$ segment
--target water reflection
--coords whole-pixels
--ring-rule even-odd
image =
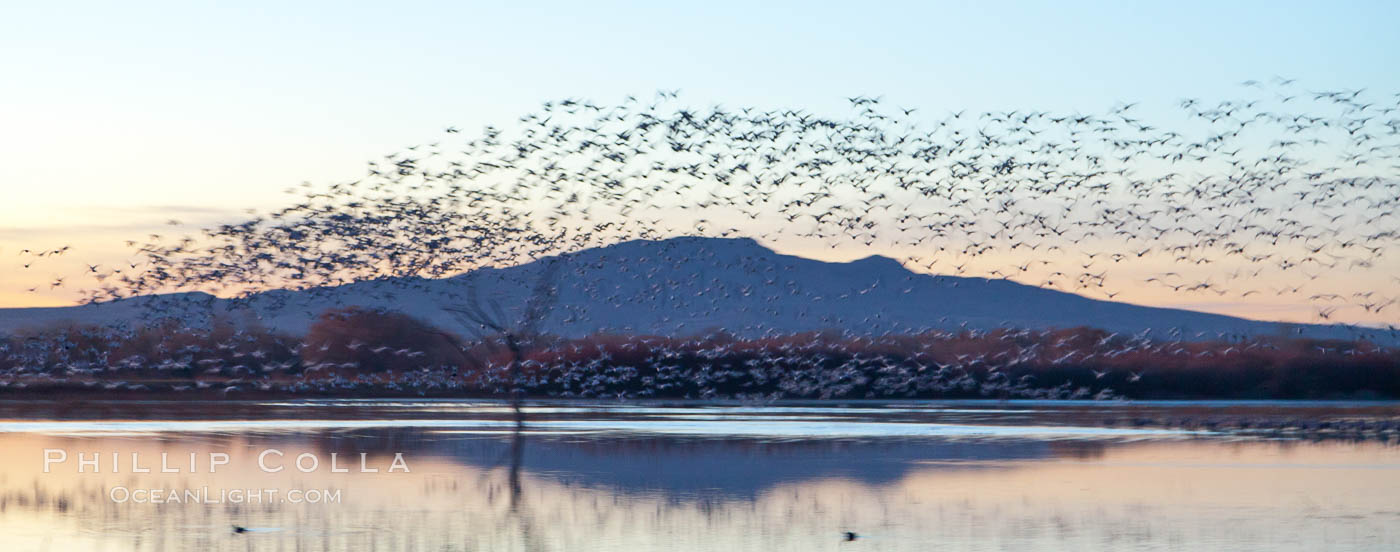
[[[865,413],[752,409],[728,412],[692,407],[645,413],[598,412],[561,405],[540,407],[523,429],[516,426],[508,409],[489,404],[473,415],[468,406],[449,406],[455,420],[498,420],[503,426],[441,427],[421,424],[329,425],[281,432],[269,425],[184,426],[176,420],[229,421],[225,412],[194,404],[165,408],[157,430],[124,432],[49,411],[41,416],[81,424],[58,430],[12,412],[0,439],[0,540],[13,550],[352,550],[983,550],[1395,550],[1400,540],[1400,448],[1387,442],[1276,440],[1201,433],[1143,435],[1088,432],[1082,435],[1017,432],[943,435],[873,434],[830,426],[881,423],[921,424],[929,419],[872,407]],[[117,504],[110,499],[112,486],[135,488],[288,489],[340,491],[339,503]],[[173,459],[227,452],[230,460],[215,473],[109,473],[76,473],[71,463],[43,473],[43,450],[136,453],[149,468],[165,453]],[[617,428],[616,423],[681,415],[686,423],[728,424],[730,416],[805,416],[809,435],[775,435],[715,429],[689,434]],[[262,472],[255,456],[270,447],[285,451],[284,465],[300,452],[315,453],[324,464],[331,453],[381,468],[379,473]],[[1053,405],[1045,417],[1017,410],[1001,426],[1072,427]],[[375,413],[379,420],[436,419],[408,403],[390,407],[396,414]],[[150,412],[106,405],[108,419],[150,423]],[[411,473],[385,473],[395,451],[405,453]],[[246,417],[295,419],[273,405]],[[314,408],[304,419],[333,420],[344,411]],[[845,529],[862,535],[854,542],[841,541]],[[996,422],[995,413],[978,412],[981,423]],[[444,410],[443,405],[424,403],[421,410]],[[572,430],[548,422],[572,422]]]

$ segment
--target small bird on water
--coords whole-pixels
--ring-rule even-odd
[[[856,540],[859,536],[855,533],[850,531],[846,531],[843,535],[843,540],[848,542]]]

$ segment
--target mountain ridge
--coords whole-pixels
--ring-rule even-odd
[[[301,334],[327,309],[352,306],[400,311],[444,328],[460,328],[459,320],[442,308],[445,303],[464,302],[473,288],[484,302],[497,302],[510,317],[521,311],[546,262],[560,262],[557,305],[542,325],[542,331],[570,336],[603,332],[666,335],[689,335],[718,328],[739,335],[841,330],[867,335],[958,329],[1095,327],[1118,332],[1147,333],[1160,338],[1211,339],[1223,336],[1289,335],[1315,338],[1356,339],[1358,330],[1349,327],[1260,321],[1202,312],[1108,301],[1007,280],[913,273],[896,260],[876,254],[846,262],[829,262],[778,253],[749,238],[713,238],[689,236],[660,240],[630,240],[501,268],[486,268],[443,279],[401,279],[360,282],[311,291],[272,290],[241,300],[221,299],[199,292],[124,299],[113,303],[67,307],[0,309],[0,332],[70,322],[110,325],[131,325],[150,307],[209,309],[254,317],[270,328]]]

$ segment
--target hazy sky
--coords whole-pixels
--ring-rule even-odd
[[[283,189],[305,181],[323,183],[360,176],[366,161],[410,144],[436,140],[444,127],[508,123],[545,100],[571,96],[607,100],[679,87],[690,103],[843,110],[846,96],[872,93],[935,113],[948,109],[1029,109],[1102,111],[1120,101],[1141,101],[1145,110],[1171,111],[1183,97],[1231,98],[1245,79],[1296,78],[1305,89],[1369,88],[1400,91],[1400,2],[1068,2],[884,3],[880,5],[751,2],[541,4],[532,7],[454,3],[247,2],[207,3],[29,2],[5,6],[0,27],[0,306],[64,304],[72,297],[22,291],[73,270],[72,261],[21,269],[16,250],[74,245],[74,259],[120,259],[124,239],[140,238],[172,217],[194,225],[236,216],[242,208],[276,205]]]

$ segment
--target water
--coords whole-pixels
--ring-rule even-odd
[[[764,550],[1400,550],[1400,446],[1392,429],[1400,416],[1397,403],[1234,403],[877,402],[748,404],[532,402],[520,428],[509,405],[491,401],[331,400],[221,403],[0,402],[0,542],[10,551],[47,550]],[[139,502],[121,492],[187,496],[179,502]],[[316,469],[303,473],[294,465],[300,454],[316,458]],[[78,473],[79,453],[102,471]],[[268,498],[233,500],[235,490]],[[331,454],[345,473],[331,471]]]

